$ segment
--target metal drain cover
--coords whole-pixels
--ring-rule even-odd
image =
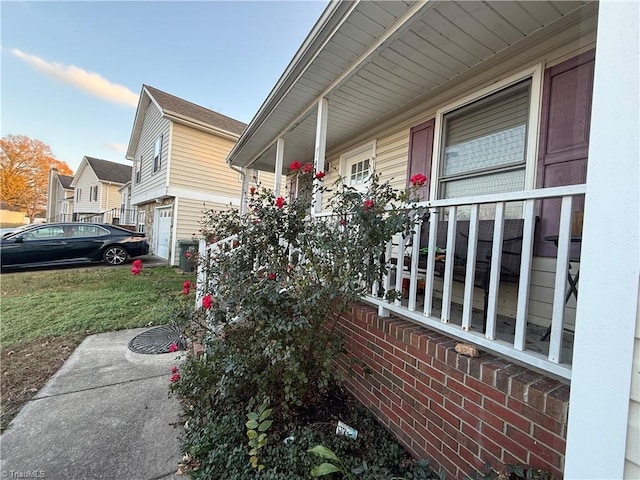
[[[181,335],[181,330],[176,326],[172,325],[156,326],[145,331],[135,337],[129,342],[128,347],[132,352],[143,354],[156,354],[169,353],[171,344],[176,344],[179,350],[185,350],[185,342]]]

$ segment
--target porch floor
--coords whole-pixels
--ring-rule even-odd
[[[548,357],[549,351],[549,338],[542,340],[547,330],[547,327],[531,323],[527,323],[526,333],[525,350],[532,351]],[[498,315],[496,321],[496,338],[513,345],[515,334],[515,318],[503,315]],[[566,329],[563,332],[561,355],[561,363],[572,364],[572,358],[574,339],[574,332]],[[483,321],[483,311],[474,309],[472,315],[471,329],[482,333]],[[450,324],[457,325],[462,325],[462,306],[452,302],[451,309],[451,317]],[[440,318],[441,312],[441,299],[434,296],[432,314],[433,317]],[[416,301],[416,310],[421,311],[424,306],[424,295],[418,293]],[[402,306],[407,307],[408,299],[402,299]]]

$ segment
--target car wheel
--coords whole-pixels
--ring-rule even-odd
[[[119,246],[110,246],[105,250],[103,254],[103,258],[104,262],[110,265],[120,265],[124,263],[128,256],[127,252],[123,247]]]

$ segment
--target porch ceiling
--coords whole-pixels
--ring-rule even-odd
[[[395,1],[377,2],[366,1],[330,3],[320,19],[228,157],[230,164],[273,171],[275,163],[275,140],[281,136],[285,139],[284,168],[293,160],[311,161],[314,155],[317,105],[318,98],[327,97],[329,106],[327,137],[327,150],[365,132],[426,97],[432,92],[482,64],[491,58],[536,35],[591,2],[582,1],[466,1],[433,0],[426,2]]]

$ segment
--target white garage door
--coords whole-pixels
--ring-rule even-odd
[[[169,258],[171,231],[171,224],[172,217],[170,208],[155,209],[154,233],[155,245],[154,251],[156,256],[166,259]]]

